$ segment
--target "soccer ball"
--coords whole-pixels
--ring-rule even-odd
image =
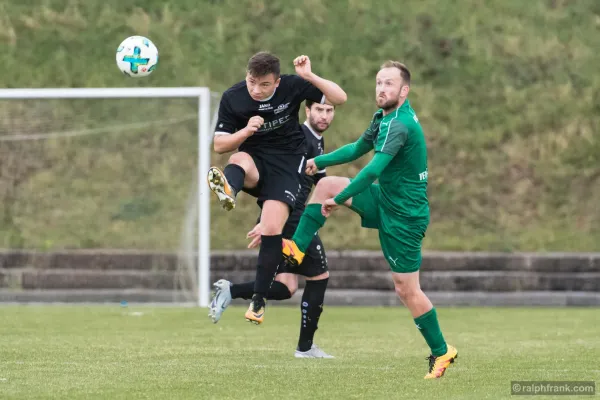
[[[150,75],[156,68],[158,61],[158,49],[148,38],[141,36],[131,36],[124,40],[117,49],[116,56],[117,67],[126,75],[132,77],[142,77]]]

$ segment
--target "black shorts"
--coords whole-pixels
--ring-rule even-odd
[[[302,263],[296,268],[287,267],[286,264],[282,264],[279,268],[277,273],[291,273],[308,277],[315,277],[328,271],[327,257],[326,256],[324,247],[320,238],[318,235],[315,235],[308,248]]]
[[[251,189],[244,188],[243,191],[252,196],[257,198],[257,203],[261,207],[265,200],[276,200],[288,204],[292,210],[297,197],[300,191],[301,183],[305,173],[306,159],[304,155],[300,154],[293,155],[289,154],[282,155],[247,152],[252,158],[255,164],[259,174],[259,180],[257,186]]]

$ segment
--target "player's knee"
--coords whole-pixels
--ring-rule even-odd
[[[282,228],[276,226],[272,224],[263,224],[261,221],[261,234],[264,236],[271,236],[280,235],[282,232]]]
[[[335,183],[336,177],[325,177],[318,181],[316,188],[314,188],[320,192],[326,193],[330,192],[333,185]]]
[[[279,201],[268,200],[264,203],[261,215],[261,227],[262,235],[272,236],[281,234],[284,226],[289,216],[290,210],[288,205]]]
[[[281,300],[286,300],[291,298],[295,293],[297,289],[297,285],[295,288],[293,285],[294,284],[288,284],[286,281],[284,284],[286,287],[288,291],[285,295],[285,298],[282,297]]]
[[[326,279],[330,278],[329,277],[329,271],[326,271],[326,272],[317,276],[309,278],[306,278],[306,281],[318,281]]]
[[[288,287],[289,293],[289,297],[287,298],[290,298],[296,293],[298,288],[297,284],[292,286],[286,284],[287,289]]]
[[[238,152],[233,154],[229,157],[228,164],[235,164],[239,166],[245,170],[247,174],[254,164],[252,157],[248,154],[244,152]]]
[[[310,202],[319,202],[333,197],[342,192],[345,187],[350,183],[348,178],[333,176],[329,177],[325,177],[320,180],[319,181],[316,186],[312,197]]]
[[[287,288],[289,292],[289,297],[286,298],[291,298],[296,292],[298,288],[298,285],[297,278],[295,275],[287,273],[281,273],[276,276],[275,280],[284,284]]]
[[[416,286],[409,281],[396,281],[394,283],[395,287],[395,291],[398,296],[402,301],[404,303],[410,303],[410,300],[418,295],[421,290],[419,286]]]
[[[405,303],[404,299],[405,295],[405,293],[402,289],[401,287],[396,284],[395,287],[395,292],[396,294],[400,299],[403,303]]]
[[[412,303],[411,299],[415,297],[413,293],[412,294],[409,290],[405,290],[404,288],[396,286],[395,289],[396,294],[404,305],[408,306]]]
[[[332,185],[334,177],[327,177],[320,179],[316,186],[311,199],[312,202],[320,202],[327,199],[332,197],[331,192]]]
[[[279,221],[277,218],[270,219],[270,218],[261,217],[261,231],[262,235],[267,236],[271,236],[278,235],[282,234],[285,222],[281,223]]]

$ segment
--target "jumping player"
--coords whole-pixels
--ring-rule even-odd
[[[267,294],[267,300],[283,300],[291,298],[295,293],[298,287],[298,275],[303,275],[306,279],[306,283],[301,301],[301,325],[298,343],[295,353],[296,358],[333,358],[313,343],[315,332],[318,328],[318,322],[323,309],[324,298],[329,276],[326,253],[318,233],[310,243],[303,261],[298,268],[288,268],[280,266],[275,279]],[[308,144],[306,158],[311,159],[324,153],[324,145],[323,134],[329,127],[334,117],[335,112],[334,107],[327,104],[320,104],[307,100],[305,110],[307,118],[302,127]],[[211,304],[209,315],[215,324],[220,320],[222,314],[234,298],[250,299],[253,295],[254,281],[238,284],[234,284],[222,278],[214,284],[216,291]],[[298,224],[313,186],[317,184],[319,180],[326,176],[326,170],[322,169],[313,175],[306,175],[303,181],[301,190],[297,198],[296,205],[283,230],[283,238],[291,238]],[[253,239],[247,248],[254,248],[260,244],[261,238],[261,227],[260,222],[249,232],[247,237]]]
[[[263,322],[267,295],[281,261],[282,231],[299,194],[306,164],[306,139],[299,122],[299,107],[303,101],[308,100],[322,104],[340,105],[346,101],[346,93],[336,84],[313,74],[309,57],[302,55],[294,60],[296,75],[280,75],[280,60],[269,52],[259,52],[248,61],[246,79],[234,85],[224,93],[221,100],[214,142],[215,152],[226,153],[239,148],[229,159],[228,165],[222,171],[215,167],[210,167],[207,178],[210,188],[217,195],[222,206],[227,210],[235,208],[237,193],[243,191],[257,198],[257,202],[261,209],[261,239],[256,276],[251,305],[245,315],[246,320],[258,324]]]

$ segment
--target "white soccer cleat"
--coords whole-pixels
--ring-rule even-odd
[[[231,282],[224,279],[221,279],[212,285],[217,289],[209,307],[209,316],[215,324],[220,320],[222,314],[225,310],[230,304],[232,300],[231,292],[230,290]]]
[[[326,353],[313,343],[312,348],[305,352],[301,352],[297,350],[296,349],[294,357],[298,358],[318,358],[331,359],[335,358],[335,357]]]

